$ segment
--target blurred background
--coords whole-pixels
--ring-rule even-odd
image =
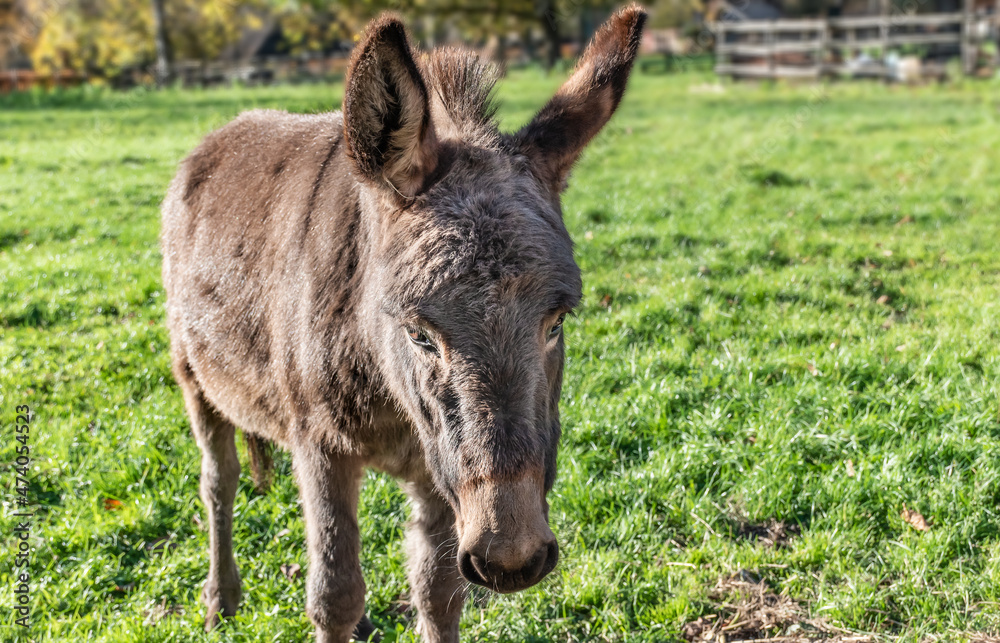
[[[349,52],[365,23],[384,9],[402,13],[416,39],[424,46],[458,42],[468,43],[512,67],[536,63],[550,68],[574,56],[618,3],[596,0],[373,0],[346,3],[317,0],[0,0],[0,91],[90,83],[126,87],[167,83],[187,86],[329,79],[342,75]],[[645,68],[659,64],[669,71],[696,64],[714,64],[717,72],[734,78],[856,76],[911,80],[960,74],[993,76],[997,65],[997,12],[999,0],[664,0],[648,2],[651,18],[644,42]]]
[[[560,410],[563,433],[549,519],[562,547],[559,568],[535,589],[512,595],[473,594],[461,623],[465,640],[487,643],[713,643],[766,640],[799,643],[1000,643],[1000,163],[997,0],[651,0],[643,50],[617,113],[576,165],[561,204],[584,278],[584,302],[567,322],[567,361]],[[305,537],[289,455],[278,452],[273,488],[262,496],[244,475],[237,496],[234,542],[244,584],[242,611],[220,631],[204,634],[200,594],[208,568],[197,450],[171,369],[158,241],[161,201],[178,163],[209,132],[254,107],[318,115],[341,105],[346,62],[365,22],[385,9],[397,11],[422,47],[461,41],[502,62],[509,72],[497,88],[500,126],[507,132],[526,123],[563,83],[576,54],[617,3],[590,0],[418,0],[334,2],[275,0],[0,0],[0,412],[31,406],[32,629],[25,631],[10,610],[0,611],[0,641],[139,643],[314,640],[305,612]],[[367,612],[387,643],[417,643],[404,563],[405,496],[393,480],[372,471],[366,478],[359,509]],[[0,475],[0,552],[12,552],[18,512],[13,475]],[[0,605],[14,605],[14,556],[0,553]],[[0,474],[16,457],[13,432],[0,441]]]

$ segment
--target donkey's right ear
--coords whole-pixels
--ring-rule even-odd
[[[347,75],[343,110],[347,149],[361,175],[377,185],[388,188],[404,198],[410,198],[418,193],[437,163],[437,145],[432,126],[425,83],[412,54],[405,28],[399,19],[391,15],[384,15],[370,24],[352,56]]]

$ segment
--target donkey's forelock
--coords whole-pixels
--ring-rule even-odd
[[[439,138],[444,139],[457,139],[476,146],[491,149],[498,149],[501,139],[496,119],[497,106],[494,100],[494,88],[500,76],[500,70],[496,65],[483,60],[477,53],[465,49],[450,47],[433,50],[424,56],[423,64],[430,94],[431,110]]]
[[[391,238],[386,241],[383,267],[389,273],[393,300],[400,302],[419,302],[441,297],[454,302],[458,291],[467,289],[477,294],[472,300],[488,301],[487,292],[501,293],[508,289],[507,284],[519,284],[518,291],[548,300],[569,301],[572,308],[581,289],[579,268],[573,259],[573,245],[557,210],[538,189],[539,185],[503,153],[492,152],[492,163],[456,161],[447,176],[427,193],[418,197],[412,207],[399,214],[391,229]]]

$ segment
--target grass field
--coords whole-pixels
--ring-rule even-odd
[[[563,203],[585,281],[585,304],[567,324],[568,363],[562,408],[564,436],[550,519],[563,550],[559,568],[539,587],[511,596],[476,595],[466,608],[462,631],[472,641],[675,641],[727,625],[730,639],[838,631],[907,640],[966,640],[1000,631],[1000,114],[996,83],[910,89],[857,83],[824,87],[716,86],[708,75],[636,75],[619,113],[578,165]],[[169,366],[158,248],[158,206],[177,161],[206,133],[249,107],[263,106],[315,113],[340,106],[341,86],[120,94],[89,92],[0,98],[0,474],[5,512],[0,520],[0,639],[22,635],[8,607],[13,601],[15,406],[33,407],[31,497],[38,510],[31,529],[34,641],[307,641],[303,578],[286,578],[282,565],[305,564],[304,533],[288,456],[279,455],[277,481],[268,495],[257,494],[244,474],[236,504],[237,556],[245,582],[242,609],[236,620],[205,636],[198,596],[208,564],[197,496],[199,458]],[[388,641],[413,639],[400,540],[407,509],[394,481],[371,473],[363,491],[361,523],[369,611]],[[560,82],[526,70],[506,80],[500,92],[506,126],[520,125]]]

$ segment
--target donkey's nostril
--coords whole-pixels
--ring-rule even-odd
[[[483,579],[483,584],[487,586],[493,586],[496,582],[496,577],[502,574],[502,568],[495,564],[489,564],[485,558],[471,554],[470,559],[471,564],[478,577]]]
[[[547,561],[548,553],[547,547],[541,547],[535,554],[519,572],[526,583],[532,583],[539,579],[544,575],[542,571]]]
[[[558,545],[554,540],[540,548],[528,563],[521,571],[521,576],[527,587],[528,586],[535,584],[551,572],[555,567],[558,561]]]
[[[474,559],[479,562],[478,557],[474,557],[470,552],[465,551],[459,553],[459,571],[468,581],[483,586],[490,587],[483,574],[484,569],[475,564]]]
[[[552,541],[546,545],[546,558],[540,576],[540,578],[545,576],[554,570],[558,562],[559,556],[559,549],[556,541]]]

